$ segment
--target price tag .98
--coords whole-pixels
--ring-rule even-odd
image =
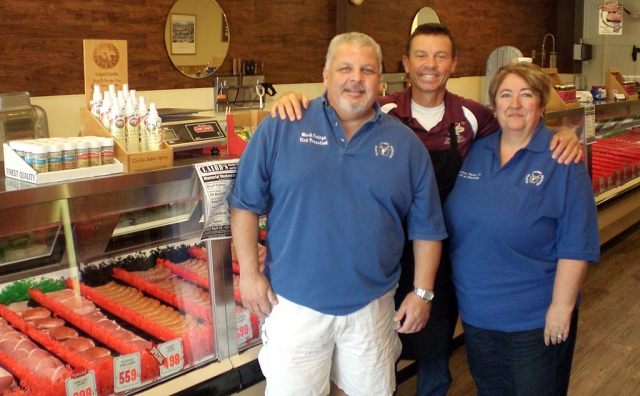
[[[184,358],[181,337],[158,345],[157,349],[166,357],[160,367],[160,377],[164,377],[175,373],[181,370],[184,366]]]
[[[139,353],[134,353],[132,354],[119,356],[114,359],[114,388],[115,392],[121,392],[140,386],[141,382],[141,359]]]
[[[246,310],[236,314],[236,324],[237,340],[238,346],[242,346],[246,344],[250,341],[252,337],[253,331],[250,319],[250,311]]]
[[[97,395],[96,387],[95,376],[94,372],[92,370],[85,373],[79,375],[75,375],[65,380],[66,396],[93,396]]]

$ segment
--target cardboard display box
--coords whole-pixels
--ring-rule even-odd
[[[125,173],[132,173],[150,170],[168,168],[173,165],[173,150],[166,142],[162,142],[159,150],[130,153],[116,141],[114,139],[114,157],[123,164]],[[97,119],[93,116],[89,110],[85,108],[80,108],[81,128],[81,136],[96,136],[113,137]]]
[[[42,184],[67,181],[71,180],[119,173],[123,173],[123,164],[114,159],[114,164],[105,165],[52,172],[38,173],[17,154],[10,148],[8,144],[4,143],[3,147],[5,170],[6,177],[36,184]]]

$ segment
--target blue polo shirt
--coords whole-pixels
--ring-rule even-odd
[[[334,110],[327,105],[326,94],[312,101],[302,120],[292,122],[266,117],[254,133],[239,162],[237,179],[228,200],[232,206],[260,214],[267,213],[267,250],[265,275],[269,278],[274,292],[293,302],[326,314],[345,315],[356,311],[392,289],[398,281],[400,270],[399,262],[404,242],[402,220],[407,217],[410,239],[439,240],[447,238],[437,188],[428,152],[413,132],[394,118],[381,112],[375,103],[375,116],[364,124],[348,141]]]
[[[499,154],[502,131],[475,141],[460,171],[453,191],[448,198],[444,211],[451,242],[450,251],[455,285],[462,319],[470,324],[481,328],[511,332],[529,330],[544,327],[546,313],[551,301],[558,258],[597,261],[600,249],[596,208],[590,180],[584,163],[563,165],[552,159],[549,149],[552,133],[541,121],[527,146],[517,152],[511,160],[501,167]]]

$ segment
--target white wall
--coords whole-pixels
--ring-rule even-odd
[[[77,136],[80,131],[80,108],[84,106],[85,96],[81,95],[53,96],[49,97],[31,97],[31,103],[42,107],[47,113],[49,133],[50,137],[66,137]],[[213,88],[198,88],[196,89],[145,91],[138,91],[137,94],[144,96],[146,104],[155,103],[158,108],[179,108],[200,109],[204,110],[213,109]],[[478,101],[483,97],[484,77],[451,78],[447,86],[452,92]],[[316,98],[323,94],[325,87],[322,83],[311,83],[307,84],[289,84],[273,85],[278,93],[273,97],[267,97],[264,109],[269,110],[273,101],[280,97],[285,92],[292,91],[305,93],[309,98]],[[224,119],[224,114],[216,114],[220,119]]]
[[[604,4],[604,0],[585,0],[584,27],[583,34],[584,43],[593,45],[592,60],[583,62],[583,74],[587,76],[587,86],[598,85],[605,85],[603,73],[610,68],[619,68],[623,76],[640,76],[640,53],[637,62],[632,61],[632,50],[634,45],[640,48],[640,19],[635,19],[623,12],[622,35],[600,35],[598,25],[600,16],[598,6]],[[640,14],[640,0],[622,0],[620,1],[630,12]]]

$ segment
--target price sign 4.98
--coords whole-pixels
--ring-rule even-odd
[[[157,347],[164,357],[164,360],[160,366],[160,376],[163,377],[170,375],[179,371],[184,367],[184,358],[181,338],[178,338],[159,345]]]
[[[97,395],[96,388],[95,375],[93,370],[88,371],[84,370],[84,371],[78,373],[74,373],[71,377],[65,380],[65,384],[66,396],[93,396]]]

